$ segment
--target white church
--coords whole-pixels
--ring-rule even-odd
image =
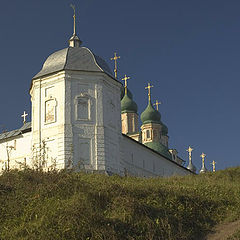
[[[13,169],[35,168],[45,171],[56,169],[70,169],[83,170],[87,172],[101,172],[109,175],[113,174],[149,177],[193,174],[195,170],[191,162],[186,169],[183,165],[184,161],[178,156],[176,149],[168,149],[168,127],[162,123],[159,111],[153,107],[151,100],[151,84],[147,86],[149,99],[149,103],[140,117],[142,125],[138,126],[139,120],[137,105],[133,100],[132,94],[127,88],[126,82],[128,78],[125,76],[125,87],[116,77],[117,69],[115,68],[115,77],[103,59],[97,56],[89,49],[81,46],[81,40],[77,37],[74,26],[74,33],[69,42],[69,47],[58,51],[50,55],[45,62],[40,72],[32,78],[30,90],[32,107],[31,114],[32,118],[31,122],[25,122],[26,114],[23,115],[24,125],[19,129],[8,132],[0,133],[0,172]]]

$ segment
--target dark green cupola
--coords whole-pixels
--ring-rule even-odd
[[[153,123],[161,124],[161,115],[158,111],[153,108],[151,101],[149,101],[149,103],[146,109],[142,112],[141,117],[142,124]]]
[[[137,113],[138,108],[136,103],[128,96],[128,91],[124,96],[121,101],[121,113]]]
[[[137,104],[133,101],[133,97],[130,91],[128,90],[127,85],[127,80],[131,78],[129,76],[128,78],[125,74],[125,76],[122,80],[126,81],[125,82],[124,90],[125,93],[121,101],[121,113],[137,113],[138,107],[137,109]]]

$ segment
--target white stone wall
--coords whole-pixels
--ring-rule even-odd
[[[44,159],[44,168],[48,169],[56,161],[56,168],[60,169],[66,167],[79,167],[88,170],[100,170],[119,171],[120,162],[119,149],[121,135],[120,102],[120,92],[121,84],[104,73],[99,73],[75,71],[61,71],[63,72],[35,80],[34,79],[31,91],[32,101],[32,117],[33,121],[32,128],[33,135],[32,146],[34,146],[36,159]]]
[[[19,169],[24,168],[24,166],[32,167],[31,158],[31,132],[20,135],[0,142],[0,172],[4,170],[7,170],[7,166],[9,162],[9,169],[13,169],[17,168]]]
[[[191,174],[191,172],[179,165],[163,157],[157,153],[153,152],[152,150],[145,147],[130,138],[123,135],[121,143],[121,161],[122,169],[121,174],[127,174],[137,176],[153,177],[154,176],[163,176],[184,175]]]
[[[33,148],[33,158],[34,164],[39,164],[40,160],[42,164],[42,167],[46,170],[53,168],[61,169],[65,167],[64,133],[65,115],[65,74],[62,70],[60,73],[34,80],[30,93],[32,102],[32,141],[31,145]]]
[[[71,158],[73,155],[72,161],[73,165],[88,170],[98,170],[103,171],[107,170],[112,171],[118,171],[120,158],[119,155],[119,144],[121,133],[120,108],[120,90],[121,84],[113,79],[102,73],[94,73],[67,71],[66,78],[66,98],[65,107],[66,111],[65,122],[65,149],[71,149],[71,151],[66,150],[66,158]]]

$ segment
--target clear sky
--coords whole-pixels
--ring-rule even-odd
[[[206,162],[208,170],[213,159],[217,162],[217,169],[240,165],[239,151],[240,147],[240,92],[240,0],[203,0],[199,1],[191,0],[96,0],[40,0],[13,0],[9,1],[3,0],[0,7],[0,124],[2,129],[12,130],[21,127],[22,123],[21,115],[25,109],[30,114],[31,108],[29,90],[32,77],[39,72],[45,59],[54,51],[67,47],[67,41],[72,34],[72,10],[69,3],[75,4],[77,8],[77,27],[78,35],[83,42],[83,46],[90,48],[95,54],[104,58],[113,70],[113,64],[110,60],[115,50],[121,57],[119,64],[119,77],[121,78],[126,74],[131,77],[129,81],[129,87],[138,105],[140,115],[147,105],[147,92],[144,88],[148,82],[154,85],[152,92],[152,98],[161,101],[160,109],[162,120],[169,128],[169,142],[171,148],[176,148],[182,158],[187,159],[186,149],[190,145],[194,148],[193,155],[193,161],[199,170],[201,163],[200,155],[203,151],[207,155]]]

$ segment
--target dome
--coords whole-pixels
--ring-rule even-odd
[[[146,142],[148,143],[144,143],[144,145],[152,149],[161,154],[167,158],[171,160],[172,159],[171,155],[168,150],[168,148],[159,142]]]
[[[166,136],[168,135],[168,128],[165,124],[161,122],[162,128],[162,133],[165,137]]]
[[[83,71],[100,72],[104,72],[112,77],[113,75],[110,69],[105,61],[101,58],[93,54],[88,48],[84,47],[70,47],[63,49],[56,52],[50,55],[45,62],[40,72],[32,78],[34,79],[53,73],[64,70],[76,70]]]
[[[188,164],[187,169],[188,169],[193,172],[196,173],[196,167],[191,163],[193,162],[189,162],[189,166]]]
[[[141,115],[141,120],[143,124],[152,123],[156,123],[160,124],[161,123],[160,118],[161,120],[161,116],[159,112],[153,108],[152,104],[150,101],[147,107]]]
[[[129,94],[125,94],[125,95],[121,101],[121,113],[125,113],[130,112],[137,113],[138,107],[137,109],[137,104],[127,95]]]
[[[205,164],[204,164],[201,169],[200,172],[201,173],[206,173],[208,171],[206,167],[205,168]]]

